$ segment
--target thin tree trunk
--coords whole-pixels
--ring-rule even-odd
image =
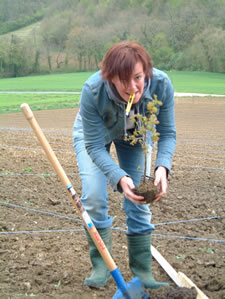
[[[146,181],[147,164],[147,160],[148,148],[146,142],[146,138],[147,140],[146,132],[144,135],[144,146],[145,144],[144,151],[144,174],[143,183],[147,182]]]

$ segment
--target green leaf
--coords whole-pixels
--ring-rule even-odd
[[[175,257],[178,259],[185,259],[187,257],[183,254],[179,254]]]
[[[32,168],[30,167],[26,167],[28,168],[24,168],[23,171],[31,172],[32,170]]]
[[[203,252],[205,252],[213,254],[215,253],[213,248],[198,248]]]
[[[50,174],[46,173],[47,174],[42,174],[43,179],[44,178],[46,178],[50,177]]]
[[[2,172],[1,171],[0,175],[9,175],[13,174],[13,172],[6,170]]]
[[[57,288],[60,287],[61,283],[61,280],[59,280],[57,284],[53,284],[55,285],[53,286]]]

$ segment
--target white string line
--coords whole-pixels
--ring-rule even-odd
[[[29,144],[32,143],[38,144],[37,140],[33,139],[34,140],[26,139],[27,138],[20,139],[12,138],[14,139],[10,138],[4,138],[5,141],[6,139],[11,141],[15,141],[15,140],[19,141],[23,141],[23,143],[25,142],[29,142]],[[66,146],[73,146],[73,144],[71,141],[70,143],[64,142],[58,142],[50,141],[48,140],[50,144],[54,144]],[[5,146],[9,146],[11,145],[7,145]],[[50,139],[49,137],[48,139]]]
[[[179,164],[174,162],[173,165],[181,167],[194,168],[204,169],[211,170],[220,171],[224,171],[225,173],[225,168],[218,168],[205,166],[193,165],[183,164]]]
[[[178,141],[176,144],[176,148],[179,147],[184,146],[182,147],[188,146],[199,147],[197,148],[206,147],[214,147],[212,148],[219,147],[224,147],[225,149],[225,143],[223,144],[215,144],[217,145],[211,144],[205,144],[201,143],[197,144],[193,143],[182,143]],[[34,139],[26,138],[20,138],[4,137],[0,137],[1,139],[5,140],[16,141],[14,140],[21,141],[33,142],[36,143],[37,141],[37,139],[33,138]],[[49,141],[50,144],[67,145],[71,145],[73,144],[72,139],[72,135],[71,138],[67,137],[62,137],[70,140],[69,143],[63,142],[59,142]],[[49,136],[48,135],[48,139],[54,138],[55,137]],[[213,151],[214,153],[214,150],[210,150]]]
[[[197,143],[195,142],[193,143],[186,140],[190,140],[188,139],[181,139],[183,138],[179,139],[178,138],[176,146],[180,146],[185,144],[184,143],[188,145],[192,145],[197,147],[204,146],[215,147],[219,147],[224,146],[225,148],[225,143],[219,143],[215,144],[198,142]],[[22,140],[19,138],[1,137],[3,139],[20,140]],[[71,131],[71,139],[68,135],[64,136],[66,137],[62,136],[63,138],[67,138],[72,140],[72,129]],[[213,142],[222,141],[219,139],[214,139]],[[34,138],[31,140],[36,141],[35,136],[33,135]],[[50,135],[48,138],[53,138],[55,137]],[[25,138],[25,141],[26,140],[30,140],[29,138]],[[3,129],[1,128],[0,128],[1,131]],[[43,131],[45,130],[47,129],[43,129]],[[7,130],[10,129],[9,127]],[[15,130],[17,130],[16,127]],[[223,134],[222,138],[224,136]],[[24,139],[24,138],[22,139],[23,141]],[[32,130],[31,133],[33,132]],[[204,140],[206,139],[201,139]],[[18,130],[20,130],[19,128]],[[49,130],[48,128],[47,130]],[[16,136],[18,137],[18,135]]]
[[[45,132],[53,133],[51,132],[57,133],[57,135],[62,133],[62,132],[66,133],[66,136],[71,135],[71,139],[72,137],[72,132],[73,130],[72,125],[70,130],[66,129],[56,129],[52,128],[48,129],[49,128],[45,128],[41,129]],[[20,128],[6,127],[2,127],[1,129],[0,127],[0,131],[17,131],[28,132],[32,134],[33,132],[34,131],[30,128]],[[222,141],[219,139],[213,139],[213,142]],[[194,138],[186,138],[183,140],[190,140],[190,139],[194,140],[196,139]],[[223,137],[225,136],[221,133],[223,135],[216,135],[216,136]],[[218,144],[212,144],[212,146],[218,146]],[[206,133],[207,137],[209,136],[209,132]],[[215,137],[215,132],[211,133]],[[199,142],[195,143],[193,144],[199,144]],[[181,134],[177,134],[178,137]],[[201,140],[206,140],[202,138],[201,138]],[[221,145],[225,145],[223,142]],[[196,138],[198,141],[199,139],[200,138]],[[182,138],[181,138],[182,140],[184,139]],[[179,143],[179,138],[178,141]]]
[[[225,160],[225,158],[218,158],[202,157],[203,156],[199,157],[190,155],[179,155],[175,153],[174,157],[182,157],[186,158],[201,159],[217,161],[221,161]],[[35,148],[28,147],[24,147],[9,145],[2,145],[4,146],[0,146],[0,148],[7,149],[5,148],[10,148],[22,150],[36,150],[38,151],[43,149],[41,147]],[[64,150],[52,149],[56,152],[70,153],[72,154],[75,152],[73,151],[66,151]],[[215,152],[214,150],[213,152]]]
[[[31,176],[44,177],[57,176],[57,174],[55,173],[6,173],[2,173],[1,175],[0,173],[0,177],[5,177],[22,176]],[[75,172],[73,173],[67,173],[67,176],[72,176],[80,174],[78,173],[80,172]]]
[[[19,146],[0,146],[0,148],[4,149],[9,148],[21,150],[27,150],[38,151],[42,151],[42,148],[41,147],[39,148],[22,147]],[[54,152],[59,152],[67,154],[74,154],[74,151],[69,151],[61,150],[53,149]]]
[[[205,153],[221,153],[225,152],[225,149],[224,151],[222,150],[207,150],[209,149],[205,150],[204,148],[204,150],[200,150],[196,151],[190,148],[186,148],[178,149],[176,146],[175,154],[176,156],[176,153],[182,151],[180,152],[185,152],[200,153],[198,154]],[[49,142],[51,144],[70,145],[73,146],[71,142],[71,144],[67,143],[63,143]],[[153,155],[156,151],[155,148],[154,150],[153,148]],[[9,145],[5,145],[5,146],[10,147]],[[42,148],[36,148],[38,150]],[[179,143],[177,146],[180,146]],[[4,144],[2,147],[3,148],[4,148]],[[39,146],[39,143],[35,143],[38,144]],[[26,148],[29,149],[29,147]],[[32,149],[31,147],[30,149]],[[1,148],[1,145],[0,147]]]
[[[37,213],[40,213],[48,215],[75,221],[79,222],[83,222],[80,219],[74,218],[45,211],[37,209],[29,208],[23,206],[12,204],[5,202],[0,202],[1,205],[4,205],[10,207],[23,209]],[[219,219],[221,217],[219,216],[211,216],[213,217],[208,217],[193,219],[180,220],[176,221],[153,224],[156,226],[174,224],[189,222],[193,222],[207,220]],[[20,231],[0,232],[0,234],[14,234],[39,233],[52,232],[81,231],[78,229],[68,229],[66,230],[46,230],[30,231],[32,230],[24,231]],[[152,234],[152,235],[160,237],[165,237],[183,239],[199,240],[206,241],[221,242],[225,243],[225,240],[208,239],[204,238],[193,237],[179,236],[170,235],[156,234]],[[121,231],[128,232],[124,228],[116,227],[111,229],[115,230],[119,230]]]
[[[181,167],[198,168],[212,170],[221,171],[225,171],[225,168],[221,168],[205,166],[197,165],[179,164],[180,163],[173,162],[173,166],[174,165]],[[31,150],[40,151],[43,149],[41,148],[27,148],[14,146],[8,147],[1,147],[0,145],[0,148],[12,148],[22,150]],[[71,154],[75,152],[67,152],[63,150],[55,150],[53,151],[65,154]],[[210,159],[210,158],[204,158],[206,159]],[[216,160],[212,158],[211,159],[212,160]],[[198,159],[198,157],[195,158]],[[176,155],[175,156],[176,158]],[[203,157],[202,158],[203,160]]]
[[[48,133],[48,132],[52,134],[53,135],[58,135],[63,136],[62,133],[63,131],[66,136],[72,136],[72,128],[71,126],[71,131],[70,131],[67,129],[51,129],[43,128],[42,131]],[[15,128],[9,127],[11,128],[3,127],[5,128],[0,128],[0,131],[15,131],[26,132],[26,134],[29,133],[33,135],[33,130],[29,128]],[[56,134],[53,134],[54,133]]]
[[[225,160],[225,158],[217,158],[203,157],[198,157],[190,155],[178,155],[175,153],[174,157],[181,157],[186,158],[201,159],[208,160],[217,161],[221,161]]]

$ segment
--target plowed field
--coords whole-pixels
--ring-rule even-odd
[[[0,203],[0,253],[1,257],[0,268],[0,298],[23,298],[34,295],[38,298],[111,298],[116,291],[114,280],[105,288],[100,291],[83,286],[83,281],[90,269],[87,243],[80,219],[68,197],[63,185],[59,181],[22,113],[15,113],[0,116],[0,178],[1,182]],[[153,215],[152,221],[156,226],[153,236],[153,244],[175,269],[184,273],[210,298],[220,299],[225,298],[225,98],[193,98],[176,98],[177,144],[167,195],[151,207]],[[72,109],[34,112],[36,118],[78,194],[82,193],[72,141],[72,127],[76,111]],[[122,207],[122,195],[112,192],[109,188],[109,201],[110,213],[114,218],[113,229],[113,256],[126,282],[133,278],[129,270],[125,228],[125,217]],[[175,286],[166,273],[153,259],[153,271],[157,280],[169,282],[171,287]],[[161,293],[152,291],[151,298]],[[153,152],[153,162],[156,157]],[[112,154],[116,159],[113,149]]]

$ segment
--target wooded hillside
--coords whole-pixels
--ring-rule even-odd
[[[134,39],[140,41],[146,48],[152,57],[155,66],[162,69],[193,70],[198,70],[214,72],[225,72],[225,0],[102,0],[28,0],[1,0],[0,5],[0,33],[9,33],[0,36],[0,76],[16,76],[47,72],[59,71],[64,72],[86,70],[93,70],[98,68],[98,64],[109,47],[115,42],[127,39]],[[23,35],[21,30],[14,32],[10,31],[41,20],[40,27],[32,27],[29,34]]]
[[[12,0],[14,1],[8,0],[0,0],[0,34],[2,34],[10,32],[31,24],[40,20],[45,16],[48,11],[50,7],[50,0]]]

